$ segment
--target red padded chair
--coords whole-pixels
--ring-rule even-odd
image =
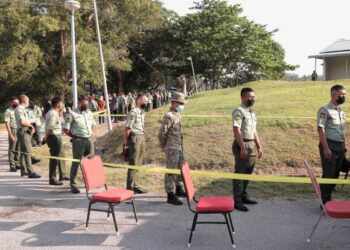
[[[118,236],[119,234],[117,224],[114,211],[114,206],[118,205],[125,202],[131,202],[133,209],[135,219],[138,225],[138,220],[135,207],[134,200],[134,192],[129,190],[123,189],[107,189],[106,180],[103,164],[101,158],[98,156],[89,156],[82,159],[81,163],[81,167],[83,175],[86,188],[86,193],[89,200],[88,212],[87,216],[86,225],[86,229],[88,229],[89,218],[90,216],[90,211],[95,211],[106,212],[108,219],[111,212],[113,218],[115,229]],[[91,208],[94,203],[104,203],[108,204],[108,210],[99,209],[95,209]],[[91,190],[97,189],[103,187],[105,188],[105,191],[94,193],[90,193]]]
[[[349,219],[350,217],[350,201],[336,200],[329,201],[324,204],[323,204],[321,196],[321,192],[320,187],[317,181],[317,179],[311,166],[306,160],[303,165],[306,167],[309,177],[310,177],[313,188],[319,200],[320,204],[322,208],[322,211],[307,240],[309,243],[311,240],[312,236],[319,224],[323,215],[325,215],[332,219]]]
[[[232,234],[235,234],[230,212],[231,213],[234,209],[234,201],[232,196],[207,196],[201,197],[197,200],[195,197],[195,190],[193,184],[191,175],[188,163],[185,161],[181,169],[181,173],[183,180],[187,196],[188,205],[190,210],[195,214],[193,219],[190,236],[188,244],[188,247],[191,247],[191,240],[197,224],[226,224],[229,232],[230,240],[231,238],[232,247],[235,248]],[[202,221],[198,222],[197,221],[199,214],[221,214],[225,217],[225,222]],[[192,203],[195,203],[195,207],[192,209]]]

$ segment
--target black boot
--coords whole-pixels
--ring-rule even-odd
[[[179,197],[187,197],[186,193],[182,188],[177,186],[176,189],[175,195]]]
[[[183,202],[177,198],[173,192],[169,192],[171,193],[167,193],[167,203],[168,203],[172,205],[183,205]]]
[[[234,207],[238,210],[243,212],[247,212],[249,211],[247,207],[245,206],[244,205],[242,202],[235,202],[235,203]]]

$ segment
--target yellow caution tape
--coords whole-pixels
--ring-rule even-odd
[[[308,177],[292,177],[284,176],[262,175],[243,174],[231,173],[217,172],[198,170],[191,170],[191,174],[195,176],[208,177],[212,178],[227,179],[246,180],[260,182],[288,183],[312,183]],[[170,169],[162,167],[148,166],[138,166],[122,164],[108,163],[103,163],[104,166],[110,168],[117,168],[138,170],[140,171],[157,173],[170,174],[175,174],[179,175],[181,174],[179,169]],[[329,179],[319,178],[317,179],[320,184],[350,184],[350,179]],[[74,162],[80,162],[80,159],[75,159],[63,157],[56,157],[44,155],[24,153],[42,158],[51,159],[62,160]],[[16,151],[20,154],[21,152]]]
[[[300,116],[258,116],[259,120],[260,118],[265,119],[301,119],[316,120],[316,117]],[[232,117],[233,116],[223,115],[187,115],[183,114],[180,116],[190,118],[226,118],[231,119]],[[127,115],[125,114],[100,114],[94,113],[95,116],[99,116],[108,117],[108,116],[115,117],[127,117]],[[146,117],[162,117],[165,115],[160,115],[162,114],[156,115],[146,114]],[[350,121],[350,118],[348,118],[347,121]]]

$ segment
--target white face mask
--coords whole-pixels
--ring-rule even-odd
[[[177,112],[183,112],[185,107],[184,105],[180,105],[176,108]]]

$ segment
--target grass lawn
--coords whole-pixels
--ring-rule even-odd
[[[245,85],[254,88],[256,95],[256,103],[254,108],[258,118],[258,129],[265,153],[265,158],[257,162],[255,173],[260,174],[301,175],[307,174],[302,167],[303,160],[308,159],[320,173],[320,163],[318,149],[318,139],[316,127],[316,113],[321,106],[329,102],[330,96],[329,91],[331,86],[338,82],[350,90],[350,80],[332,82],[300,82],[266,81],[253,82]],[[234,107],[240,105],[240,93],[241,87],[203,92],[189,98],[183,115],[185,155],[190,164],[191,168],[218,171],[232,171],[234,162],[231,150],[233,139],[231,114]],[[164,154],[159,150],[157,136],[161,121],[161,117],[169,107],[164,107],[146,114],[146,138],[147,148],[145,158],[145,164],[159,165],[164,166]],[[283,196],[294,197],[312,197],[311,188],[307,185],[259,183],[255,182],[250,186],[254,195],[265,197]],[[103,157],[105,162],[119,162],[118,155],[121,150],[123,142],[123,127],[117,127],[112,134],[106,134],[98,139],[97,144],[105,149]],[[232,193],[231,181],[205,178],[196,178],[196,184],[202,193]],[[159,174],[141,173],[140,182],[150,190],[163,193],[163,176]],[[119,186],[125,186],[126,171],[110,169],[109,180]],[[343,191],[337,191],[340,196],[349,195],[350,187],[346,186]],[[350,113],[350,102],[346,102],[343,106],[344,111]],[[193,115],[210,117],[187,117]]]

